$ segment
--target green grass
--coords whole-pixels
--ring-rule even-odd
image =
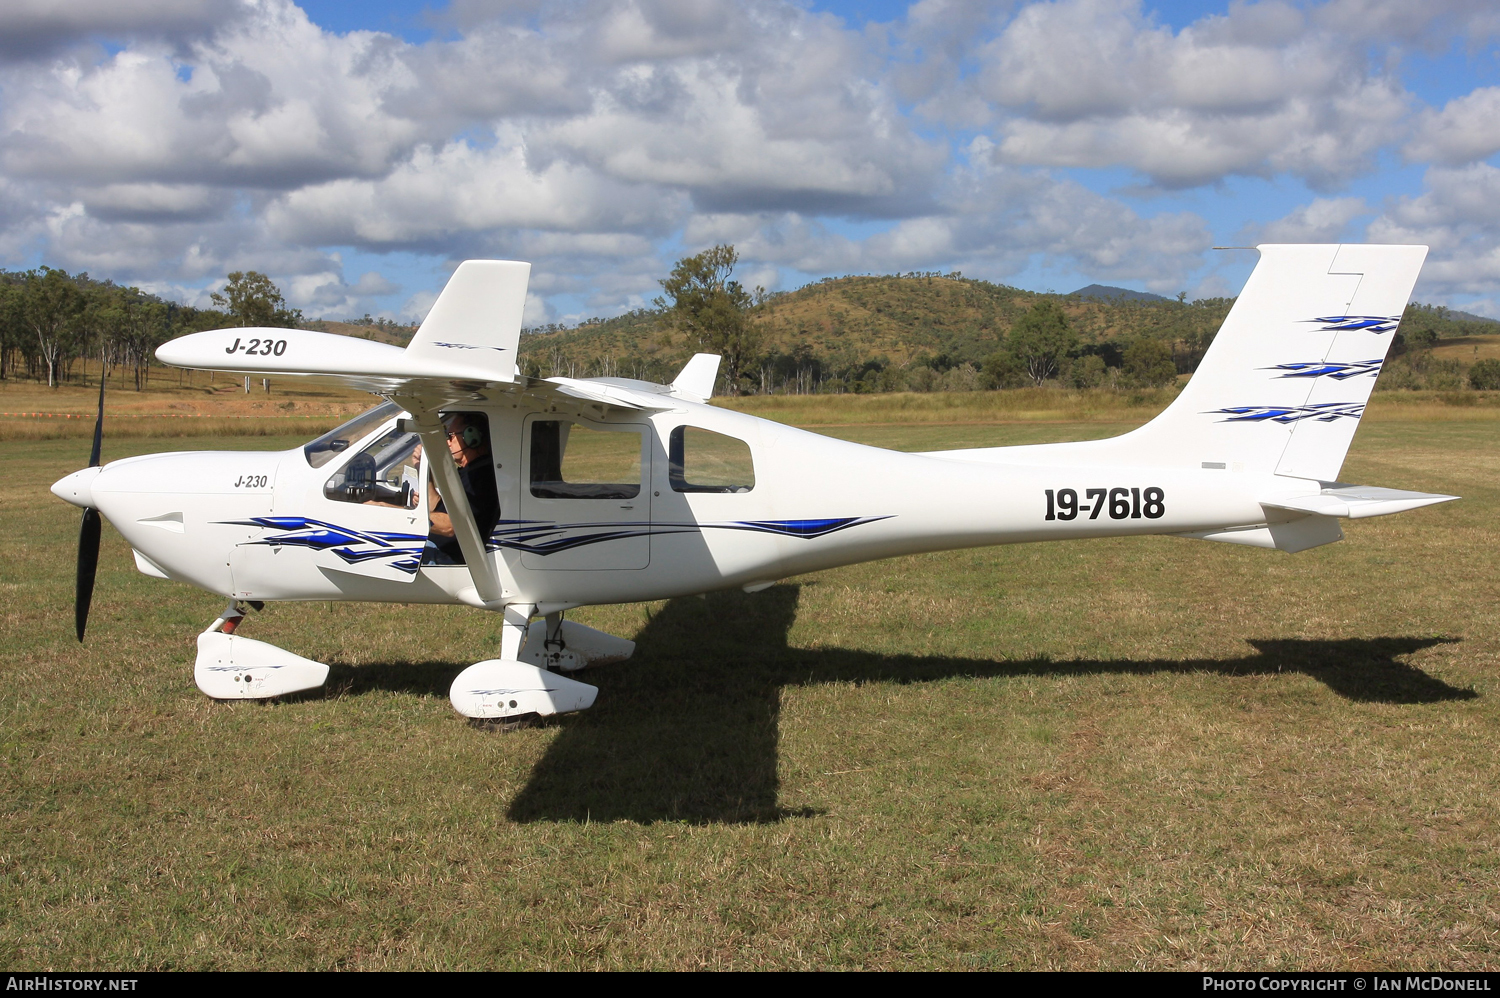
[[[1500,763],[1495,510],[1500,493],[1500,448],[1488,408],[1375,408],[1343,472],[1347,481],[1461,494],[1464,502],[1345,525],[1347,541],[1294,556],[1162,537],[1023,546],[907,558],[807,576],[762,592],[578,611],[577,619],[639,641],[635,659],[585,676],[601,688],[596,708],[540,727],[502,734],[471,729],[446,703],[452,676],[495,650],[494,617],[464,608],[278,605],[246,623],[248,633],[333,664],[327,695],[267,704],[207,702],[192,685],[193,636],[221,609],[218,598],[136,574],[121,539],[108,528],[88,643],[70,637],[76,511],[47,495],[45,484],[86,462],[87,440],[0,443],[10,476],[2,509],[11,548],[0,575],[0,963],[9,968],[1047,968],[1493,968],[1500,964],[1500,823],[1493,809]],[[1071,421],[870,421],[831,427],[838,436],[914,450],[1108,435],[1145,419],[1150,409]],[[106,457],[161,449],[160,440],[107,441]],[[290,447],[293,438],[244,437],[228,447]]]

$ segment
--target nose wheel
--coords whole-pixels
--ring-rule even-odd
[[[266,643],[237,635],[247,610],[263,610],[264,602],[230,600],[224,611],[197,639],[198,649],[194,673],[196,684],[203,693],[215,699],[233,700],[273,698],[324,686],[330,667]]]

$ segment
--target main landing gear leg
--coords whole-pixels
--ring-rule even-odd
[[[587,709],[596,700],[597,688],[550,672],[527,655],[523,661],[523,647],[529,652],[531,643],[526,641],[531,617],[536,610],[533,604],[514,604],[504,607],[500,658],[476,663],[459,674],[450,688],[450,701],[460,714],[475,719],[517,721],[531,715],[544,716]],[[535,636],[545,641],[545,632]]]
[[[520,656],[521,661],[554,671],[570,673],[588,667],[623,661],[631,657],[635,649],[635,643],[572,621],[565,621],[560,611],[546,615],[544,629],[533,626]]]
[[[269,644],[240,636],[235,633],[244,619],[246,607],[260,611],[265,605],[258,601],[243,602],[231,599],[223,612],[197,639],[198,651],[195,666],[195,682],[202,692],[215,699],[264,699],[321,687],[326,681],[329,670],[327,665],[304,658]]]

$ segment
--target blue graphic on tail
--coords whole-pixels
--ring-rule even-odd
[[[1353,362],[1308,362],[1280,364],[1263,370],[1282,371],[1280,378],[1309,378],[1328,377],[1340,381],[1364,375],[1378,377],[1383,361],[1380,357],[1372,360]]]
[[[1303,321],[1319,323],[1322,331],[1352,331],[1363,330],[1379,334],[1390,332],[1396,329],[1401,319],[1401,315],[1391,316],[1338,315],[1315,318]]]
[[[1299,406],[1241,406],[1212,410],[1210,414],[1226,415],[1222,422],[1272,422],[1287,424],[1312,419],[1323,422],[1331,422],[1345,418],[1359,419],[1365,407],[1364,403],[1318,403]]]

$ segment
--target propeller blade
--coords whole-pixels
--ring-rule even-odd
[[[89,467],[97,467],[100,463],[103,422],[103,411],[105,387],[105,372],[101,362],[101,380],[98,407],[98,414],[94,431]]]
[[[97,509],[91,507],[84,510],[80,528],[78,551],[75,598],[75,626],[78,642],[83,641],[95,583],[101,536],[101,518]],[[104,395],[105,391],[105,369],[101,362],[101,378],[97,417],[93,437],[89,467],[96,467],[100,464],[102,440]]]
[[[77,567],[75,609],[75,622],[77,638],[82,643],[88,618],[95,581],[99,552],[101,532],[101,516],[95,508],[85,508],[80,528]]]

